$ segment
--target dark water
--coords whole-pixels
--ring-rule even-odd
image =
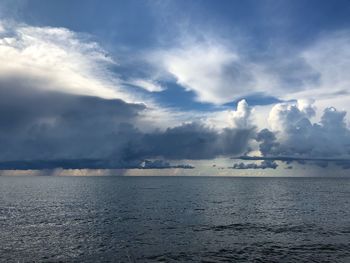
[[[29,262],[37,261],[132,262],[269,262],[350,262],[350,179],[330,178],[235,178],[193,177],[15,177],[0,177],[0,255],[2,261]]]

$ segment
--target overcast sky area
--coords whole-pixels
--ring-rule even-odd
[[[347,113],[350,109],[350,2],[346,0],[328,1],[311,0],[181,1],[153,0],[106,1],[90,0],[82,1],[0,0],[0,174],[39,174],[44,173],[81,175],[100,174],[147,175],[189,175],[346,176],[350,170],[350,127]]]

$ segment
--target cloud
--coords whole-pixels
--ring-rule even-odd
[[[349,31],[326,32],[320,37],[316,38],[306,46],[294,47],[285,44],[262,50],[250,50],[251,46],[246,39],[236,37],[226,38],[221,38],[213,33],[209,34],[204,28],[203,33],[198,36],[191,36],[191,32],[181,35],[180,40],[165,48],[157,47],[151,55],[148,54],[148,62],[157,69],[158,79],[162,79],[171,77],[186,90],[194,92],[197,101],[220,105],[255,94],[261,94],[265,96],[272,96],[282,100],[292,100],[300,98],[321,100],[335,97],[348,96],[350,80],[346,70],[349,66],[349,52],[350,35]]]
[[[290,156],[253,156],[243,155],[245,156],[233,157],[230,159],[239,160],[251,160],[255,161],[262,160],[273,160],[285,162],[288,164],[294,162],[298,162],[300,163],[308,161],[315,162],[328,162],[341,163],[345,163],[350,161],[350,159],[345,158],[327,157],[323,157],[318,158],[314,157],[302,157],[294,156],[296,157]]]
[[[164,90],[165,88],[159,84],[153,81],[140,79],[135,79],[128,82],[128,83],[135,86],[139,87],[146,90],[150,92],[159,92]]]
[[[271,154],[274,154],[276,150],[274,149],[277,148],[279,145],[275,133],[274,133],[267,129],[262,129],[262,130],[258,132],[256,138],[257,142],[259,142],[259,147],[260,153],[264,156]]]
[[[342,93],[349,93],[350,78],[347,70],[350,66],[350,31],[348,30],[324,33],[315,43],[301,52],[301,55],[305,61],[313,70],[319,74],[319,80],[316,85],[310,86],[306,95],[304,92],[304,98],[305,96],[320,98],[324,96],[330,97],[331,95],[335,96]]]
[[[123,146],[125,141],[139,131],[133,126],[146,106],[142,104],[130,104],[118,99],[109,100],[88,96],[67,94],[58,92],[18,88],[11,86],[4,87],[0,85],[0,140],[2,147],[0,155],[0,160],[56,159],[85,158],[109,158],[115,151]]]
[[[202,102],[208,102],[216,104],[223,104],[248,94],[252,89],[251,85],[247,85],[251,82],[252,77],[244,62],[242,62],[238,54],[218,42],[214,43],[206,42],[199,43],[194,42],[181,45],[165,51],[159,50],[153,53],[150,59],[160,67],[168,74],[174,77],[177,83],[187,89],[195,92],[197,101]]]
[[[319,122],[314,123],[310,120],[314,114],[314,108],[312,103],[308,105],[305,101],[297,104],[278,104],[273,107],[270,113],[269,119],[269,123],[272,130],[265,129],[259,132],[256,138],[260,145],[260,151],[265,156],[280,156],[304,158],[350,158],[350,131],[347,127],[345,117],[347,112],[343,111],[339,111],[333,107],[329,107],[325,109]]]
[[[204,36],[198,40],[194,40],[190,37],[185,38],[183,42],[174,44],[174,46],[165,50],[159,49],[152,53],[148,59],[154,67],[158,67],[160,72],[163,72],[163,79],[167,76],[172,76],[176,82],[187,90],[192,91],[196,94],[196,100],[200,102],[207,102],[219,105],[231,102],[235,100],[259,93],[263,96],[287,97],[291,94],[302,91],[317,83],[319,75],[319,73],[309,65],[301,53],[293,54],[293,56],[288,56],[287,51],[273,51],[269,50],[260,54],[248,55],[245,43],[241,41],[225,40],[212,36]]]
[[[255,128],[247,129],[234,129],[228,128],[218,131],[210,128],[201,123],[193,122],[172,128],[168,128],[165,132],[145,134],[143,147],[133,154],[137,155],[141,153],[147,156],[154,154],[161,156],[167,159],[211,159],[220,156],[227,156],[245,152],[247,149],[249,141],[254,137]]]
[[[239,163],[235,163],[232,168],[233,169],[268,169],[268,168],[272,169],[276,169],[278,166],[276,162],[272,160],[263,160],[260,164],[252,163],[242,163],[244,162]]]
[[[119,64],[107,54],[97,43],[92,41],[88,36],[76,33],[65,28],[49,27],[34,27],[23,24],[19,24],[3,21],[2,26],[3,30],[0,33],[0,60],[7,62],[0,65],[0,77],[2,85],[16,81],[18,86],[33,88],[33,87],[48,90],[60,91],[74,94],[96,96],[104,98],[117,98],[129,101],[135,101],[135,97],[129,93],[124,89],[122,80],[109,69],[115,67]]]
[[[291,128],[292,130],[297,123],[306,123],[310,117],[315,116],[315,110],[312,104],[312,101],[300,100],[296,105],[285,103],[280,103],[275,105],[270,111],[268,121],[270,126],[273,130],[283,132],[288,132]]]
[[[293,169],[293,168],[290,164],[294,163],[295,162],[302,165],[309,164],[317,165],[318,166],[323,168],[327,168],[331,164],[338,166],[339,166],[343,169],[350,169],[350,158],[324,157],[326,158],[308,157],[303,157],[283,156],[242,156],[238,157],[235,157],[230,159],[241,160],[247,160],[245,161],[251,160],[256,161],[260,160],[268,162],[280,161],[285,163],[289,165],[285,168],[288,169]],[[242,166],[245,167],[245,163],[243,163],[238,166]]]
[[[186,164],[182,164],[172,165],[170,163],[163,160],[152,160],[154,161],[149,160],[145,160],[140,164],[139,168],[144,169],[163,169],[176,168],[189,169],[193,169],[194,167],[190,165]]]
[[[230,118],[232,123],[232,127],[241,128],[251,128],[252,126],[252,122],[251,117],[252,109],[244,99],[240,101],[239,101],[237,105],[237,110],[232,112],[230,112]]]

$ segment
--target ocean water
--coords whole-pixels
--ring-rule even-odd
[[[332,262],[350,262],[350,179],[332,178],[245,178],[199,177],[48,177],[0,177],[0,261],[9,262],[200,262]]]

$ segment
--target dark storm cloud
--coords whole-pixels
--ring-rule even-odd
[[[57,159],[86,158],[106,158],[127,139],[139,132],[131,125],[139,113],[146,107],[141,104],[129,104],[119,100],[106,100],[94,97],[82,96],[40,91],[33,89],[19,89],[12,87],[0,87],[0,140],[2,148],[0,155],[2,161],[10,160]]]
[[[173,160],[190,159],[194,160],[207,159],[211,159],[220,156],[228,156],[245,152],[247,149],[248,141],[254,137],[254,128],[248,129],[224,129],[220,131],[211,129],[200,123],[194,122],[167,129],[161,132],[157,131],[149,133],[135,133],[119,152],[119,156],[126,162],[148,158],[163,158]]]
[[[259,145],[259,149],[262,154],[265,155],[272,152],[274,148],[278,147],[278,142],[276,142],[276,138],[275,134],[267,129],[260,130],[257,134],[256,140],[260,143]]]
[[[221,131],[217,131],[209,128],[199,123],[190,123],[172,128],[168,128],[165,132],[149,134],[145,135],[144,140],[146,150],[150,153],[154,152],[168,159],[211,159],[221,155],[223,156],[245,152],[249,140],[253,137],[254,129],[224,129]]]
[[[143,160],[155,158],[174,159],[209,159],[220,155],[241,154],[245,151],[249,139],[253,137],[254,129],[226,129],[219,131],[211,129],[199,123],[190,123],[160,131],[146,133],[135,126],[140,119],[140,114],[145,110],[146,106],[142,104],[132,104],[116,99],[108,100],[90,96],[74,95],[35,89],[13,87],[8,82],[5,87],[0,85],[0,140],[1,148],[0,157],[0,169],[45,169],[57,167],[69,168],[173,168],[182,166],[173,166],[157,162],[153,163],[147,162],[144,167],[141,164]],[[183,168],[189,168],[186,164]]]

